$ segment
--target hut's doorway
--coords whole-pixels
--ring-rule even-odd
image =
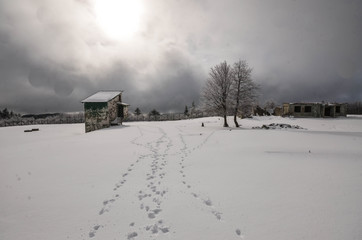
[[[124,106],[120,104],[118,106],[118,115],[117,116],[122,119],[124,118]]]
[[[324,116],[326,117],[330,117],[331,115],[331,107],[325,107]]]

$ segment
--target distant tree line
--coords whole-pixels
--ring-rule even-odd
[[[10,119],[14,117],[20,117],[20,114],[17,114],[12,111],[10,111],[6,108],[4,108],[4,109],[0,111],[0,119]]]
[[[138,106],[134,111],[135,112],[130,112],[129,115],[125,121],[159,121],[174,120],[178,120],[203,117],[210,116],[210,113],[204,112],[197,108],[195,102],[193,101],[190,106],[185,105],[185,107],[184,112],[176,113],[160,113],[157,109],[153,109],[148,113],[143,114],[141,110]]]
[[[84,112],[68,113],[54,113],[34,114],[30,114],[22,115],[3,109],[5,110],[0,111],[1,115],[0,122],[0,127],[12,126],[25,125],[50,124],[58,124],[79,123],[84,123]]]
[[[353,103],[348,103],[347,110],[347,114],[362,114],[362,102],[357,102]]]
[[[45,113],[41,114],[27,114],[20,116],[23,118],[27,118],[42,119],[47,118],[56,117],[61,115],[61,113]]]

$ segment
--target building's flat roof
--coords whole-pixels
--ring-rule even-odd
[[[82,103],[89,102],[107,102],[111,100],[123,92],[124,91],[100,91],[92,95],[81,101]]]
[[[322,102],[293,102],[291,103],[283,103],[286,104],[292,105],[293,104],[308,105],[318,104],[325,105],[332,105],[330,106],[337,105],[342,105],[347,103],[338,103]]]
[[[117,102],[118,105],[127,106],[131,106],[129,104],[122,102]]]

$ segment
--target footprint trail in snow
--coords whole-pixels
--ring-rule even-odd
[[[113,194],[103,200],[98,214],[99,218],[94,221],[88,233],[88,238],[97,239],[97,233],[111,231],[108,227],[113,224],[107,219],[107,214],[119,214],[119,218],[122,218],[121,213],[113,211],[113,207],[116,209],[123,209],[128,207],[124,205],[138,205],[134,214],[141,217],[134,218],[130,217],[126,226],[120,226],[119,236],[123,236],[123,239],[156,239],[164,235],[176,233],[172,230],[172,222],[163,216],[164,210],[163,205],[167,198],[170,188],[175,188],[174,183],[170,183],[168,177],[178,175],[181,180],[181,184],[184,188],[184,190],[177,191],[181,194],[187,194],[200,205],[200,210],[208,212],[214,219],[225,225],[222,212],[217,209],[210,198],[192,185],[187,176],[187,167],[185,163],[193,152],[202,148],[212,136],[214,132],[204,136],[200,133],[200,139],[198,143],[192,147],[188,146],[184,133],[178,128],[178,135],[171,138],[163,127],[149,126],[138,126],[139,136],[130,141],[135,147],[145,149],[147,154],[139,154],[129,166],[121,171],[119,179],[112,188]],[[125,191],[133,191],[134,199],[131,203],[125,203],[120,200],[124,194],[131,194]],[[235,238],[243,238],[242,234],[239,228],[233,228]],[[173,141],[179,141],[179,144],[174,145]],[[229,224],[228,228],[232,228]]]

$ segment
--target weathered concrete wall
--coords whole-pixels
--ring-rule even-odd
[[[283,106],[283,115],[288,115],[289,113],[289,104],[288,103],[284,103]]]
[[[273,115],[276,116],[282,116],[283,114],[283,109],[280,107],[275,107],[273,111]]]
[[[128,117],[128,108],[126,105],[123,109],[124,120],[125,119]]]
[[[109,120],[109,124],[114,121],[117,117],[118,113],[118,107],[117,102],[121,102],[121,96],[119,95],[108,102],[108,112]]]
[[[290,104],[289,107],[289,114],[296,117],[321,117],[321,112],[320,105],[318,104],[309,104],[300,103],[296,104]]]
[[[346,104],[342,104],[338,105],[336,105],[336,111],[335,116],[337,117],[342,116],[346,117],[347,115],[347,109],[348,105]],[[339,106],[340,108],[339,114],[337,111],[337,107]]]
[[[86,103],[84,104],[85,112],[85,131],[88,132],[93,131],[107,127],[109,127],[107,103]]]

